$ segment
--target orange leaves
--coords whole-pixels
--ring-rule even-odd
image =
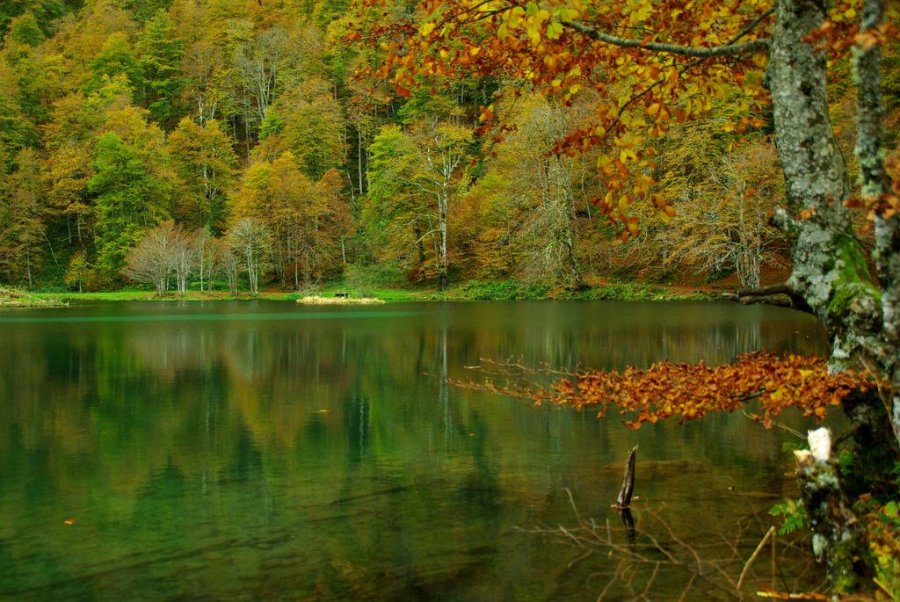
[[[573,406],[579,408],[600,406],[600,418],[612,407],[618,409],[626,425],[635,429],[646,423],[676,417],[681,421],[697,419],[713,411],[734,411],[753,399],[759,400],[763,413],[752,416],[769,428],[773,418],[789,407],[798,407],[806,416],[824,419],[829,406],[839,405],[851,392],[869,390],[875,385],[867,375],[850,372],[829,374],[825,361],[817,357],[791,355],[781,358],[765,351],[741,355],[735,363],[711,368],[703,364],[673,364],[666,362],[657,363],[647,369],[628,368],[624,371],[590,371],[560,380],[551,388],[528,393],[537,402]]]

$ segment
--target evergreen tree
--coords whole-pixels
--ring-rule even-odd
[[[176,37],[173,23],[165,12],[160,11],[147,22],[138,45],[140,56],[138,64],[140,83],[138,95],[142,102],[150,111],[152,118],[160,124],[173,124],[177,114],[177,101],[181,90],[185,82],[180,76],[181,59],[183,52],[181,40]]]

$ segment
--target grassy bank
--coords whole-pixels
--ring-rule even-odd
[[[27,296],[41,306],[55,303],[101,301],[196,301],[241,300],[294,301],[309,296],[333,298],[341,294],[353,299],[372,298],[387,302],[422,301],[452,301],[569,300],[667,301],[676,300],[701,300],[715,298],[713,293],[677,287],[658,286],[639,283],[603,283],[578,291],[509,281],[493,282],[472,281],[452,285],[444,291],[431,288],[411,289],[389,288],[369,288],[359,289],[347,286],[343,283],[329,283],[296,292],[264,291],[255,297],[245,293],[234,295],[225,291],[200,292],[191,290],[183,297],[172,293],[161,298],[149,290],[125,290],[94,292],[32,293]]]
[[[61,299],[58,295],[43,295],[28,293],[19,289],[11,288],[4,288],[0,287],[0,307],[57,307],[66,305],[65,301]]]

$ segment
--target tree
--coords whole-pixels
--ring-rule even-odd
[[[91,270],[83,250],[78,250],[72,256],[69,263],[69,267],[64,277],[64,283],[69,287],[77,287],[78,292],[82,292],[89,279]]]
[[[83,88],[89,93],[101,87],[104,81],[110,80],[119,75],[124,75],[133,89],[140,80],[141,72],[127,33],[118,31],[111,34],[104,42],[101,52],[90,64],[90,78]]]
[[[418,246],[425,237],[434,239],[437,277],[442,289],[449,283],[449,237],[448,232],[449,214],[469,157],[472,134],[471,130],[462,126],[432,118],[423,118],[414,122],[408,133],[395,126],[385,126],[375,139],[371,147],[369,198],[374,210],[383,215],[403,216],[401,220],[411,225]],[[410,207],[406,211],[400,197],[428,204],[427,213],[421,213],[421,208]],[[425,261],[423,248],[419,245],[419,262]]]
[[[584,87],[592,87],[606,102],[599,103],[594,127],[572,133],[559,150],[574,153],[580,147],[606,143],[610,147],[598,163],[608,190],[600,205],[618,222],[627,224],[627,209],[636,198],[648,197],[664,212],[670,201],[654,193],[652,139],[664,135],[671,122],[681,122],[710,110],[713,98],[737,95],[748,126],[763,125],[748,99],[771,100],[775,137],[785,181],[786,207],[777,214],[779,224],[792,238],[793,273],[781,289],[822,320],[832,340],[832,367],[871,366],[890,384],[888,415],[874,392],[850,413],[859,426],[857,445],[899,446],[900,437],[900,201],[897,181],[892,182],[883,165],[880,84],[880,47],[890,34],[882,0],[863,0],[858,37],[853,38],[845,29],[857,11],[841,1],[831,6],[806,0],[778,0],[772,9],[766,3],[717,4],[633,2],[625,3],[588,3],[578,0],[546,0],[542,2],[454,0],[420,3],[417,19],[366,29],[356,33],[382,37],[389,56],[380,73],[391,76],[400,95],[408,95],[411,86],[463,69],[471,73],[514,76],[529,80],[538,90],[555,91],[568,101]],[[875,233],[874,254],[879,284],[874,283],[845,202],[851,197],[847,170],[836,143],[827,104],[825,47],[846,48],[855,41],[854,61],[858,82],[858,128],[856,154],[860,168],[859,199],[872,211]],[[831,567],[836,590],[852,589],[854,580],[841,581],[837,574],[853,574],[849,566]],[[831,561],[838,562],[838,541],[827,544]],[[767,63],[765,81],[755,66]],[[385,3],[372,0],[362,3],[364,8]],[[490,120],[492,109],[487,106],[481,116]]]
[[[178,205],[174,210],[175,216],[182,222],[197,228],[206,227],[215,232],[223,232],[226,218],[226,195],[234,183],[237,161],[229,139],[217,120],[208,119],[201,125],[188,118],[183,118],[167,140],[167,146],[183,188],[180,192]]]
[[[277,273],[284,288],[290,273],[295,289],[299,289],[301,282],[307,283],[321,272],[331,246],[330,233],[327,227],[330,218],[327,200],[316,185],[301,172],[292,153],[287,151],[271,163],[265,162],[256,163],[248,168],[242,185],[235,198],[235,214],[238,218],[249,217],[265,224],[271,236],[271,252]]]
[[[582,159],[555,154],[551,151],[570,129],[570,120],[577,119],[575,112],[553,104],[535,94],[518,100],[509,118],[515,125],[515,129],[495,151],[496,155],[486,168],[494,177],[486,181],[486,187],[492,187],[495,195],[500,197],[492,202],[503,204],[512,215],[512,227],[506,233],[511,252],[516,254],[518,275],[526,279],[577,289],[583,286],[580,263],[577,257],[578,235],[577,207],[584,204],[582,183],[585,171]]]
[[[270,235],[265,225],[253,218],[240,218],[232,227],[227,234],[227,240],[231,251],[238,263],[242,265],[247,274],[249,287],[251,295],[257,296],[260,276],[268,269],[270,248]]]
[[[130,249],[126,257],[123,274],[131,280],[143,284],[152,284],[155,288],[158,296],[163,296],[167,293],[169,280],[175,268],[175,255],[174,248],[181,233],[172,221],[165,221],[146,232],[137,245]]]
[[[138,66],[140,77],[139,97],[150,112],[153,119],[162,124],[171,124],[178,115],[177,102],[184,82],[180,75],[180,65],[183,51],[181,42],[175,34],[174,26],[166,13],[160,10],[146,24],[138,44],[139,55]]]
[[[270,112],[277,124],[271,133],[278,135],[281,140],[279,146],[283,146],[294,154],[298,164],[306,175],[313,180],[318,180],[330,169],[340,167],[344,162],[344,151],[341,136],[344,124],[339,105],[335,100],[327,82],[317,79],[312,79],[287,92],[275,101]]]
[[[283,62],[290,41],[283,28],[277,26],[265,31],[237,52],[235,58],[235,66],[240,78],[240,82],[243,92],[244,106],[248,124],[260,124],[265,120],[270,106],[274,100],[279,82],[279,72],[284,67]]]
[[[776,243],[785,239],[781,233],[767,222],[783,193],[782,177],[778,169],[776,151],[764,138],[758,137],[735,150],[730,150],[731,140],[722,134],[723,118],[708,118],[672,128],[661,146],[660,164],[666,167],[658,179],[660,192],[672,200],[674,215],[645,216],[640,218],[654,241],[640,240],[641,252],[645,252],[648,244],[657,250],[649,259],[667,265],[688,265],[704,275],[735,271],[744,288],[759,288],[762,263],[778,264],[781,258],[776,252]]]
[[[50,33],[53,20],[65,14],[67,8],[65,3],[61,0],[7,0],[0,8],[0,42],[6,34],[11,21],[23,13],[27,14],[33,19],[36,26],[41,28],[44,34]]]
[[[152,172],[140,152],[114,132],[109,132],[98,137],[96,155],[93,165],[95,173],[88,182],[89,191],[94,195],[97,215],[95,241],[97,252],[97,267],[109,277],[114,279],[123,269],[128,250],[140,240],[144,231],[154,226],[165,213],[163,209],[168,198],[169,186]]]
[[[41,203],[41,186],[38,161],[34,149],[26,148],[19,152],[16,161],[19,168],[7,178],[5,198],[0,198],[0,257],[0,269],[7,274],[9,280],[15,282],[24,282],[29,287],[33,287],[35,275],[43,263],[43,253],[42,248],[46,239],[45,226],[43,220],[44,209]]]

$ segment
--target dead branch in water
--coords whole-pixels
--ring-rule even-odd
[[[639,446],[634,446],[630,452],[626,464],[626,469],[623,483],[616,501],[616,508],[620,510],[625,510],[630,506],[634,489],[635,481],[635,475],[636,453]]]
[[[652,531],[647,525],[642,530],[623,522],[623,527],[613,527],[607,520],[599,524],[594,519],[582,517],[570,489],[565,488],[576,521],[574,525],[517,529],[521,532],[553,537],[559,542],[580,549],[577,557],[567,564],[567,569],[582,564],[593,555],[601,562],[615,561],[613,571],[593,574],[592,580],[607,579],[602,583],[595,583],[601,600],[614,595],[616,599],[647,600],[659,599],[661,593],[652,591],[654,587],[671,586],[671,580],[661,577],[664,571],[684,572],[686,586],[673,599],[688,600],[702,598],[741,600],[749,598],[752,594],[743,590],[748,589],[755,593],[773,596],[792,595],[798,599],[817,600],[818,593],[784,594],[775,590],[776,564],[771,565],[772,575],[759,575],[752,566],[767,542],[775,543],[768,530],[761,543],[754,524],[766,518],[754,516],[739,522],[734,534],[718,534],[723,542],[712,547],[678,535],[660,513],[650,507],[642,507],[640,514],[651,518]],[[778,553],[804,554],[805,548],[786,538],[778,538]],[[779,574],[781,588],[786,590],[802,588],[799,583],[789,584],[783,575]],[[814,566],[814,559],[807,557],[807,565]],[[763,587],[770,591],[756,592]]]

